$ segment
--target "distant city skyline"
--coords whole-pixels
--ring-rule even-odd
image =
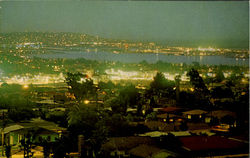
[[[8,32],[40,31],[59,32],[73,32],[84,33],[92,35],[97,35],[106,38],[131,40],[140,41],[151,41],[165,43],[190,43],[194,42],[198,45],[204,46],[208,45],[220,47],[222,45],[232,47],[242,47],[247,48],[249,41],[249,19],[248,2],[240,1],[241,2],[232,1],[228,2],[224,1],[215,2],[203,1],[192,2],[170,1],[163,2],[141,1],[137,2],[109,1],[86,1],[82,2],[70,1],[55,2],[49,1],[38,1],[34,2],[28,1],[0,1],[1,11],[1,32]]]

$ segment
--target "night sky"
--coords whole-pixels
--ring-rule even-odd
[[[3,32],[34,31],[69,32],[79,32],[109,38],[135,40],[153,41],[160,42],[172,41],[177,42],[197,42],[204,45],[207,43],[215,46],[224,45],[240,47],[248,47],[249,25],[248,1],[243,1],[238,2],[232,1],[228,2],[224,1],[215,2],[211,1],[204,2],[200,1],[193,2],[189,1],[168,1],[164,2],[160,1],[156,2],[152,1],[133,1],[129,2],[119,1],[54,1],[38,1],[34,2],[28,1],[1,1],[1,29]]]

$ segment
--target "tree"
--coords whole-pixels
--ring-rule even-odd
[[[98,87],[103,90],[108,89],[113,89],[115,86],[115,84],[111,81],[110,80],[106,83],[102,81],[101,80],[98,84]]]
[[[124,115],[126,114],[127,110],[127,102],[120,97],[115,97],[117,98],[113,98],[110,102],[110,105],[113,113],[118,113]]]
[[[232,73],[228,78],[229,82],[230,82],[234,85],[239,84],[243,77],[244,77],[243,73],[237,72],[238,71],[233,71]]]
[[[166,87],[166,80],[163,74],[164,73],[158,72],[157,73],[155,77],[154,76],[153,82],[150,83],[150,88],[153,89],[157,90],[158,88],[158,90],[163,89]]]
[[[180,84],[181,78],[180,80],[181,76],[180,75],[176,75],[178,76],[175,76],[176,90],[176,99],[177,103],[179,103],[180,93]]]
[[[140,94],[139,99],[137,102],[137,116],[141,116],[142,115],[142,111],[143,105],[144,105],[146,101],[145,102],[145,98],[143,94]]]
[[[117,113],[110,115],[109,115],[103,119],[106,127],[107,127],[109,136],[111,137],[112,136],[126,136],[130,135],[132,131],[130,131],[130,127],[128,122],[126,118],[123,115],[119,114],[115,114]]]
[[[127,107],[131,107],[137,104],[137,102],[139,98],[139,94],[138,89],[134,88],[136,87],[132,85],[130,85],[126,87],[121,90],[120,91],[119,96],[123,101],[124,99],[124,101],[127,106]]]
[[[94,124],[98,122],[98,114],[95,108],[86,107],[83,105],[78,105],[80,106],[75,106],[71,108],[68,114],[68,125],[70,128],[70,130],[73,130],[78,133],[81,133],[86,137],[92,133],[90,133],[94,128]]]
[[[21,107],[25,107],[30,108],[35,104],[30,101],[30,87],[29,89],[25,89],[21,87],[23,86],[16,84],[9,84],[5,83],[1,85],[0,90],[0,107],[4,108]]]
[[[151,113],[146,115],[146,120],[151,121],[156,121],[157,120],[157,116],[156,112],[151,112]]]
[[[218,86],[218,87],[213,88],[211,94],[213,98],[234,98],[234,96],[233,92],[231,88],[227,87]]]
[[[129,107],[133,107],[138,104],[140,98],[138,90],[133,86],[131,85],[124,88],[123,88],[119,91],[119,95],[116,97],[111,99],[107,102],[105,103],[108,104],[110,106],[111,106],[113,113],[118,113],[124,115],[126,114],[128,106]]]
[[[85,150],[89,150],[90,153],[95,153],[95,155],[98,155],[98,152],[101,146],[100,146],[106,138],[108,133],[108,129],[106,127],[105,122],[106,114],[94,108],[80,105],[79,107],[72,107],[72,108],[68,114],[68,129],[70,132],[70,134],[75,143],[74,144],[77,142],[77,136],[80,135],[84,135],[85,140],[86,138],[86,143],[88,144],[88,148]]]
[[[53,158],[61,158],[65,157],[67,149],[66,147],[67,147],[65,140],[62,138],[61,139],[57,139],[53,146],[52,150],[53,154]]]
[[[205,84],[201,76],[200,76],[198,71],[192,68],[187,74],[190,78],[190,82],[194,87],[195,100],[197,101],[197,105],[203,105],[205,109],[206,108],[211,108],[210,97],[210,93]]]
[[[218,82],[222,82],[225,78],[223,73],[220,69],[216,71],[215,81]]]
[[[153,80],[150,84],[150,88],[148,92],[148,93],[152,93],[151,94],[150,96],[154,95],[161,96],[163,94],[169,95],[173,94],[174,91],[173,90],[175,83],[166,79],[163,74],[164,73],[158,72],[157,73]]]
[[[91,97],[95,96],[97,88],[94,86],[93,81],[93,80],[86,77],[88,76],[80,73],[69,73],[68,71],[67,76],[65,79],[66,84],[67,82],[68,88],[70,93],[74,94],[75,97],[78,102],[80,102],[84,99],[89,99]]]
[[[192,68],[187,74],[187,76],[191,77],[190,78],[190,81],[191,83],[194,87],[196,91],[205,92],[209,91],[208,90],[201,76],[199,75],[198,71]]]
[[[190,106],[192,106],[189,108],[197,108],[194,106],[196,103],[196,99],[194,94],[190,92],[186,91],[181,91],[180,94],[180,98],[181,98],[179,102],[179,104],[185,107]]]
[[[16,106],[12,108],[9,108],[8,111],[8,118],[14,121],[14,122],[18,122],[24,120],[30,120],[30,119],[35,117],[34,111],[32,111],[32,109],[26,107],[22,107]]]

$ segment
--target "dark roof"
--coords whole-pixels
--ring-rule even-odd
[[[118,137],[110,138],[107,143],[103,144],[102,146],[102,150],[106,151],[123,150],[129,150],[141,144],[152,144],[153,142],[153,140],[149,137],[129,136],[131,137]]]
[[[189,137],[180,137],[179,139],[182,143],[184,148],[190,151],[201,151],[226,149],[234,149],[243,147],[246,144],[244,143],[230,139],[224,137],[218,136],[191,136]]]
[[[166,107],[159,110],[160,111],[169,113],[167,112],[177,112],[182,110],[182,108],[174,107]]]
[[[129,153],[134,156],[141,157],[143,158],[150,157],[154,154],[158,153],[163,149],[157,148],[158,147],[143,144],[141,145],[140,145],[130,150]]]

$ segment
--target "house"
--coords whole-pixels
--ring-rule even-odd
[[[39,119],[34,119],[28,122],[23,122],[16,124],[10,125],[5,128],[4,127],[5,142],[8,144],[12,145],[16,145],[20,144],[22,139],[23,139],[30,131],[32,134],[33,143],[37,143],[41,142],[42,139],[46,139],[47,141],[52,142],[56,141],[56,139],[60,137],[66,130],[65,128],[59,127],[54,123]]]
[[[205,120],[205,115],[209,112],[207,112],[203,110],[197,109],[193,110],[191,110],[183,112],[182,112],[184,117],[188,119],[187,120],[191,121],[192,122],[204,122]]]
[[[175,131],[176,129],[175,123],[167,124],[163,122],[159,121],[148,121],[143,124],[151,130],[160,131],[168,132],[171,131]]]
[[[167,132],[153,131],[152,132],[148,132],[143,134],[139,134],[139,136],[143,136],[156,137],[165,136],[169,134]]]
[[[29,128],[22,126],[19,127],[19,129],[14,129],[15,126],[20,126],[18,125],[12,125],[14,126],[10,126],[6,128],[9,129],[11,128],[11,130],[6,130],[5,133],[5,142],[10,145],[16,145],[20,144],[22,139],[29,133],[31,133],[31,135],[33,143],[39,143],[43,140],[45,139],[50,142],[53,142],[60,137],[60,134],[50,130],[44,128],[38,127],[29,127]]]
[[[40,118],[35,118],[33,119],[29,120],[31,121],[24,122],[20,122],[19,124],[24,126],[27,127],[38,127],[42,128],[58,133],[62,133],[66,131],[66,128],[60,127],[56,124],[56,123],[44,120]]]
[[[231,111],[225,110],[214,110],[216,111],[212,111],[208,113],[207,114],[205,120],[206,123],[210,123],[212,120],[214,123],[221,124],[227,124],[231,126],[232,127],[236,127],[236,113]]]
[[[128,152],[130,156],[130,158],[166,158],[172,156],[170,157],[175,157],[175,154],[164,149],[159,148],[155,146],[143,144],[141,145],[140,145],[128,151]]]
[[[158,122],[159,121],[168,123],[181,122],[185,120],[186,119],[182,116],[173,114],[164,113],[166,114],[161,114],[157,115]]]
[[[159,110],[159,114],[157,116],[158,121],[163,122],[169,124],[173,124],[174,129],[172,130],[179,130],[179,126],[180,126],[182,122],[185,122],[185,118],[183,117],[181,112],[185,109],[177,107],[176,107],[171,106],[173,107],[166,107]]]
[[[24,129],[24,127],[20,125],[15,124],[15,125],[8,126],[4,128],[4,131],[2,128],[1,131],[2,134],[2,129],[4,134],[5,139],[5,143],[12,145],[20,143],[21,139],[23,139],[23,137],[24,136],[20,135],[14,133],[19,130]],[[2,138],[2,135],[1,136]]]
[[[216,133],[212,132],[211,129],[200,129],[196,130],[189,130],[189,132],[193,135],[205,135],[209,136],[216,135]]]
[[[191,136],[191,133],[188,131],[179,131],[173,132],[175,131],[169,132],[165,132],[155,131],[151,131],[153,132],[149,132],[142,134],[138,135],[141,136],[148,136],[154,138],[158,138],[162,136],[172,135],[176,137]]]
[[[154,144],[154,143],[153,139],[149,137],[132,136],[128,137],[114,137],[109,139],[106,143],[102,145],[101,150],[103,154],[103,157],[109,157],[107,158],[119,156],[122,157],[128,157],[129,155],[128,151],[142,144],[147,144],[149,145]]]
[[[176,132],[170,132],[170,134],[174,135],[176,137],[180,137],[191,136],[191,133],[187,131],[178,131]]]
[[[180,137],[179,139],[182,145],[182,147],[185,151],[182,154],[186,157],[206,157],[210,156],[210,157],[227,155],[240,154],[244,154],[248,153],[248,143],[246,143],[235,140],[220,136],[190,136],[188,137]]]
[[[137,109],[135,108],[127,108],[127,113],[134,114],[138,113],[137,112]]]

